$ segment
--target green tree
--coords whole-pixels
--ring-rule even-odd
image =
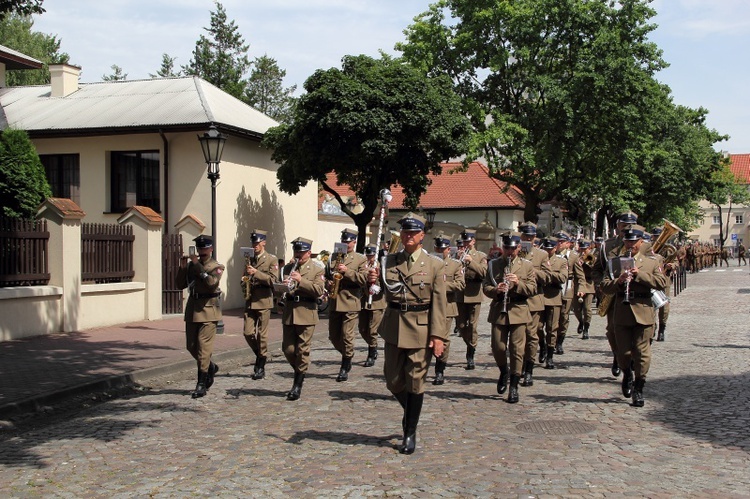
[[[17,218],[33,218],[36,214],[38,206],[47,198],[51,196],[51,191],[46,178],[46,173],[35,148],[25,131],[7,128],[0,134],[0,196],[2,207],[2,215]]]
[[[114,63],[111,67],[112,71],[111,75],[102,75],[102,81],[122,81],[127,79],[127,73],[123,73],[123,69]]]
[[[1,18],[14,13],[23,16],[29,16],[33,14],[41,14],[45,12],[45,10],[42,6],[44,0],[0,0],[0,18]]]
[[[174,65],[176,57],[171,57],[166,53],[162,53],[162,60],[160,69],[158,70],[156,74],[148,74],[152,78],[160,78],[177,77],[181,76],[180,71],[175,72]]]
[[[244,97],[247,82],[244,77],[250,67],[250,61],[246,54],[249,48],[234,21],[228,22],[226,12],[222,4],[216,1],[216,11],[212,11],[210,15],[210,27],[203,29],[208,33],[208,37],[201,35],[193,51],[191,59],[187,65],[182,67],[182,71],[186,74],[200,77],[226,92],[240,99]]]
[[[427,174],[441,172],[440,162],[462,154],[466,150],[469,128],[468,120],[460,113],[460,98],[453,92],[450,80],[444,76],[427,77],[420,71],[402,62],[384,56],[380,60],[361,55],[343,57],[342,69],[317,70],[304,84],[306,92],[297,102],[290,123],[269,129],[262,143],[274,151],[271,157],[280,164],[277,174],[279,187],[284,193],[295,194],[310,181],[317,181],[342,204],[344,212],[351,217],[362,235],[372,219],[378,203],[380,189],[397,184],[403,187],[409,207],[415,208],[427,185]],[[363,212],[353,214],[332,187],[325,182],[325,174],[336,171],[339,182],[349,185],[363,204]],[[357,245],[361,252],[366,241],[361,237]]]
[[[470,156],[485,158],[493,176],[520,189],[526,200],[525,219],[538,220],[539,204],[565,197],[570,186],[590,182],[597,187],[588,192],[577,192],[581,206],[594,206],[600,197],[605,205],[628,201],[612,195],[633,183],[642,139],[642,121],[649,116],[647,95],[660,91],[653,79],[654,73],[665,66],[659,50],[646,36],[655,27],[647,22],[656,13],[648,7],[648,0],[623,0],[616,2],[577,0],[439,0],[406,29],[407,42],[397,45],[407,60],[432,74],[450,74],[457,91],[464,99],[464,110],[471,118],[474,131]],[[640,194],[636,188],[633,197]]]
[[[723,158],[721,161],[721,168],[714,172],[712,176],[705,183],[705,199],[717,209],[719,214],[719,235],[721,248],[723,248],[730,231],[730,222],[733,206],[742,205],[746,206],[750,205],[750,190],[748,190],[748,185],[740,181],[731,171],[729,158]],[[726,211],[726,219],[724,219],[724,211]]]
[[[248,81],[244,100],[250,105],[274,119],[280,122],[288,121],[295,102],[293,95],[296,90],[296,85],[283,89],[283,79],[286,75],[286,71],[279,68],[277,61],[265,55],[254,60]]]
[[[11,14],[0,19],[0,39],[4,45],[46,64],[42,69],[34,70],[11,70],[7,72],[6,81],[8,86],[42,85],[50,82],[49,64],[67,63],[69,59],[68,53],[60,52],[60,41],[57,37],[34,31],[32,17],[15,14]]]

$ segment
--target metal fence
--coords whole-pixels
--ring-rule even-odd
[[[50,235],[47,229],[47,220],[23,220],[4,217],[0,217],[0,287],[43,285],[47,285],[50,279],[48,246]]]
[[[83,283],[111,283],[132,281],[134,276],[133,255],[134,236],[131,225],[84,223],[81,226],[81,270]]]

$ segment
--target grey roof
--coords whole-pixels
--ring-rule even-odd
[[[58,136],[115,133],[134,133],[158,130],[197,130],[213,122],[221,129],[239,134],[261,137],[269,128],[278,125],[276,121],[198,77],[177,78],[89,83],[79,84],[78,90],[64,97],[50,97],[50,85],[0,88],[0,105],[5,114],[8,126],[25,130],[32,136]]]
[[[0,62],[6,64],[6,69],[14,70],[21,69],[38,69],[42,68],[43,64],[42,62],[5,46],[0,45]]]

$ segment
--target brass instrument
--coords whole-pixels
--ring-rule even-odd
[[[665,264],[671,263],[677,257],[677,248],[673,245],[668,243],[675,235],[682,231],[677,225],[664,218],[664,225],[662,231],[652,245],[653,252],[661,255],[664,259]]]
[[[333,258],[329,260],[331,272],[332,280],[330,286],[329,294],[329,298],[334,299],[336,298],[340,288],[340,284],[343,277],[343,275],[339,272],[332,269],[337,268],[344,260],[344,253],[338,252],[334,254]]]
[[[245,273],[241,279],[241,284],[243,291],[243,295],[245,302],[250,301],[252,293],[253,278]],[[242,247],[241,249],[245,257],[245,266],[255,265],[254,251],[252,248],[248,248]]]
[[[275,289],[277,286],[284,289],[278,301],[278,305],[282,307],[285,305],[285,301],[287,297],[289,292],[294,291],[298,287],[299,283],[291,279],[291,273],[295,272],[297,268],[299,263],[299,259],[294,259],[288,275],[284,278],[283,271],[283,267],[280,271],[280,276],[281,282],[274,284]]]
[[[582,260],[583,264],[584,264],[592,268],[593,268],[596,263],[597,258],[596,255],[589,251],[583,256]]]
[[[388,250],[388,254],[395,254],[398,250],[401,243],[401,238],[399,233],[391,230],[391,238]]]

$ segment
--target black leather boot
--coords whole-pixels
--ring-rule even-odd
[[[404,436],[402,444],[399,448],[399,452],[403,454],[412,454],[416,448],[416,431],[422,409],[424,394],[418,394],[408,393],[407,396],[405,412],[405,421]]]
[[[661,342],[665,340],[665,334],[666,324],[660,322],[657,336],[656,341]]]
[[[256,380],[263,379],[265,376],[265,366],[267,358],[265,357],[257,357],[255,363],[254,372],[251,379]]]
[[[546,357],[547,351],[544,345],[540,342],[538,355],[540,364],[544,363],[546,361]]]
[[[621,383],[622,394],[625,398],[629,398],[632,394],[633,386],[633,371],[629,368],[623,371],[623,379]]]
[[[466,358],[467,362],[466,370],[471,370],[475,369],[475,363],[474,359],[475,351],[475,347],[469,346],[467,346]]]
[[[525,374],[523,381],[520,385],[526,387],[533,386],[533,375],[534,361],[530,360],[526,362]],[[512,383],[512,377],[511,380]]]
[[[645,378],[636,378],[634,384],[632,395],[632,405],[635,407],[643,407],[645,402],[642,393],[645,382]]]
[[[582,334],[584,327],[582,322],[579,322],[577,330],[577,332],[579,335]]]
[[[556,339],[555,352],[558,356],[564,354],[563,344],[565,339],[565,334],[559,334]]]
[[[545,365],[545,369],[553,369],[555,368],[553,359],[555,352],[555,348],[553,347],[547,347],[547,357]]]
[[[444,361],[436,360],[435,369],[435,377],[433,381],[433,385],[444,385],[444,372],[446,365]]]
[[[370,367],[374,366],[375,362],[378,357],[378,352],[377,347],[368,347],[368,356],[366,360],[363,365],[365,367]]]
[[[348,374],[351,368],[351,357],[343,357],[342,360],[340,370],[335,381],[339,382],[348,381]]]
[[[193,393],[191,394],[192,398],[199,398],[205,396],[207,392],[206,383],[207,383],[208,373],[206,372],[199,372],[197,385]]]
[[[507,402],[512,404],[517,403],[519,399],[518,390],[518,384],[521,376],[512,374],[510,377],[510,387]]]
[[[584,327],[582,337],[582,339],[586,340],[589,339],[589,330],[590,324],[588,323],[584,323]]]
[[[500,376],[498,380],[497,387],[497,393],[501,395],[506,392],[509,378],[509,374],[508,367],[500,368]]]
[[[214,383],[214,379],[215,375],[219,370],[219,366],[216,364],[212,362],[210,362],[209,370],[207,375],[206,384],[206,390],[208,390]]]
[[[611,368],[611,372],[614,377],[618,377],[621,372],[621,370],[619,366],[618,365],[616,357],[613,357],[612,365]]]
[[[295,371],[294,382],[291,390],[287,394],[287,400],[292,401],[298,400],[301,396],[301,392],[305,376],[305,373]]]

